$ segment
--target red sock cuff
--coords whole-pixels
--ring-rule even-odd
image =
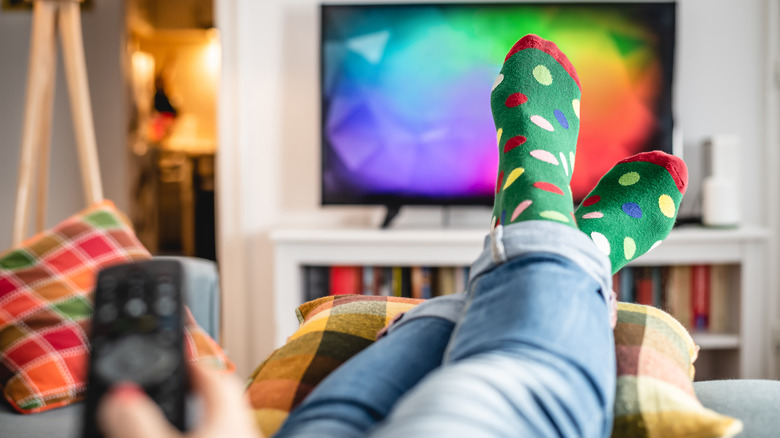
[[[556,44],[533,34],[528,34],[522,38],[514,45],[505,58],[505,62],[513,55],[522,50],[532,48],[540,50],[553,57],[569,74],[574,80],[580,90],[581,90],[580,82],[576,71],[564,53],[560,51]]]
[[[619,161],[617,164],[632,162],[649,162],[664,167],[673,178],[677,187],[681,194],[684,194],[687,188],[688,180],[688,172],[687,167],[683,160],[678,157],[666,153],[661,151],[651,151],[637,154]]]

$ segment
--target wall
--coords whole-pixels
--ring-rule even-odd
[[[218,200],[221,266],[226,294],[226,343],[241,371],[249,370],[271,351],[273,335],[272,251],[267,232],[278,224],[285,226],[336,224],[376,225],[377,209],[319,208],[318,203],[318,127],[319,123],[318,70],[318,2],[314,0],[238,0],[234,2],[217,2],[217,22],[223,36],[223,77],[219,111],[220,149]],[[698,174],[700,144],[712,134],[732,134],[741,137],[741,148],[733,153],[740,158],[744,196],[732,203],[743,211],[746,224],[767,223],[767,177],[764,104],[765,88],[765,1],[683,0],[678,2],[678,39],[676,97],[677,117],[694,178]]]
[[[85,51],[100,165],[105,197],[114,201],[120,209],[127,211],[129,198],[127,177],[125,139],[127,110],[120,58],[123,47],[123,1],[95,1],[93,8],[82,13],[82,23]],[[22,11],[0,11],[0,171],[0,205],[5,206],[0,213],[0,250],[10,246],[13,221],[13,207],[15,203],[24,108],[32,12]],[[52,147],[47,226],[52,226],[85,206],[83,194],[63,65],[61,58],[57,67],[57,78],[52,129]]]

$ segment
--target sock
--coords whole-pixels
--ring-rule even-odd
[[[620,161],[605,175],[583,201],[575,214],[579,229],[589,235],[600,250],[610,257],[613,274],[631,261],[658,245],[667,237],[675,222],[680,202],[687,187],[688,177],[686,164],[679,158],[660,151],[652,151],[638,154]]]
[[[577,73],[567,58],[554,44],[535,35],[527,35],[516,43],[506,57],[502,69],[495,82],[491,96],[491,107],[497,132],[499,164],[493,215],[493,226],[504,225],[527,220],[550,220],[576,227],[573,214],[573,204],[570,185],[579,126],[580,86]]]

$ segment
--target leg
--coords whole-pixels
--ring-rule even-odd
[[[617,271],[630,261],[658,245],[670,233],[675,221],[679,205],[687,187],[687,167],[680,158],[657,151],[638,154],[620,161],[605,175],[588,195],[576,211],[576,216],[579,229],[589,235],[600,249],[611,259],[613,273]]]
[[[614,345],[604,291],[609,290],[611,277],[608,261],[584,234],[565,225],[542,221],[507,226],[500,240],[490,239],[480,261],[491,260],[497,246],[503,246],[506,258],[475,265],[476,273],[470,285],[467,307],[456,328],[447,351],[444,365],[424,380],[400,401],[386,421],[375,430],[375,436],[583,436],[600,437],[609,435],[615,386],[615,366]]]
[[[86,202],[90,205],[103,199],[102,186],[98,159],[93,116],[90,101],[87,74],[81,30],[80,7],[77,2],[63,2],[59,5],[60,11],[60,34],[63,51],[63,58],[71,103],[71,107],[81,169],[83,186]]]
[[[499,141],[499,170],[493,227],[482,254],[474,264],[466,308],[449,343],[443,366],[405,396],[385,422],[375,430],[375,436],[608,436],[615,388],[615,361],[608,302],[611,285],[610,262],[585,235],[575,228],[569,184],[579,123],[579,82],[573,67],[555,45],[535,36],[525,36],[510,50],[490,98]]]
[[[443,353],[465,301],[462,295],[443,297],[426,302],[406,314],[387,335],[368,347],[336,370],[322,382],[288,418],[276,437],[335,437],[342,438],[364,436],[368,430],[384,419],[393,408],[398,399],[433,370],[441,365]]]
[[[49,132],[50,120],[43,120],[51,117],[51,103],[55,82],[56,61],[55,50],[55,17],[57,5],[50,2],[35,2],[34,7],[27,89],[17,193],[14,216],[13,244],[18,244],[25,238],[29,219],[30,194],[36,169],[35,156],[40,153],[39,148],[49,140],[45,137]],[[47,169],[38,169],[39,172]],[[39,205],[39,209],[45,208]]]

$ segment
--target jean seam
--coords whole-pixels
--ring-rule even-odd
[[[476,287],[476,283],[482,279],[480,278],[476,278],[471,280],[467,286],[465,303],[456,322],[448,343],[445,348],[442,360],[442,366],[445,366],[450,360],[451,351],[453,347],[453,341],[457,335],[460,329],[463,317],[471,306],[473,295],[473,291]]]

